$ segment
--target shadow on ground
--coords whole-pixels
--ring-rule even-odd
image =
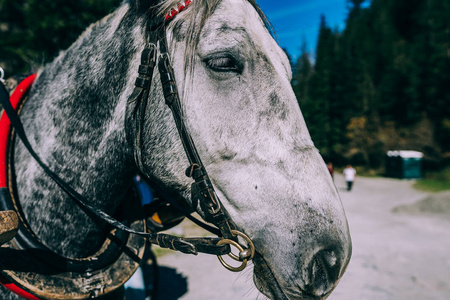
[[[184,295],[188,292],[188,287],[187,278],[181,274],[177,272],[177,269],[161,266],[158,269],[159,277],[157,297],[156,299],[161,300],[174,300],[178,299]]]

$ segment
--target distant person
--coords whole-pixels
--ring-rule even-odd
[[[327,165],[328,170],[332,178],[334,179],[334,172],[333,165],[330,161]]]
[[[356,178],[356,171],[351,165],[347,165],[343,172],[345,179],[347,183],[347,191],[351,191],[353,184]]]

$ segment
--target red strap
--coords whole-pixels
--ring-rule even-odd
[[[5,113],[2,113],[0,120],[0,187],[7,187],[7,169],[6,162],[7,150],[9,141],[10,123],[9,119]],[[38,74],[33,74],[22,81],[16,88],[14,92],[11,96],[10,101],[14,109],[16,109],[20,103],[24,95],[27,93]]]
[[[20,288],[16,285],[12,283],[10,283],[0,272],[0,284],[1,284],[5,287],[19,296],[26,299],[35,300],[40,300],[40,299],[29,293]]]
[[[7,167],[6,162],[9,139],[10,127],[10,122],[5,112],[0,117],[0,187],[7,187]],[[16,110],[24,96],[28,92],[37,76],[35,73],[22,81],[16,88],[14,92],[10,97],[10,101],[14,109]],[[13,283],[9,282],[0,272],[0,284],[1,284],[11,291],[23,298],[33,300],[41,300],[30,293],[25,291]]]

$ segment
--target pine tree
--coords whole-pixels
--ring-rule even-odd
[[[330,78],[333,67],[334,36],[332,31],[327,25],[325,16],[321,17],[318,42],[316,52],[316,59],[314,68],[314,72],[309,80],[309,84],[307,100],[303,106],[306,120],[309,126],[311,135],[317,147],[326,158],[330,156],[330,145],[329,141],[330,127]]]
[[[424,65],[419,69],[422,76],[419,84],[422,97],[422,105],[426,110],[428,116],[433,122],[436,129],[436,138],[443,150],[450,153],[450,57],[450,4],[448,1],[430,0],[425,0],[422,6],[422,10],[418,14],[419,26],[421,30],[419,34],[415,36],[415,45],[418,47],[414,58],[423,61]]]
[[[297,62],[297,78],[294,88],[301,105],[313,139],[323,155],[336,161],[343,157],[349,159],[357,153],[360,158],[359,162],[372,167],[379,167],[383,162],[384,152],[391,148],[397,149],[404,146],[412,150],[424,151],[428,159],[433,155],[437,162],[442,149],[450,154],[450,20],[450,2],[438,0],[372,0],[369,7],[363,7],[365,0],[348,0],[349,13],[344,31],[331,30],[322,16],[316,53],[316,59],[313,70],[309,71],[307,55],[302,54]],[[435,142],[422,142],[417,136],[432,135],[434,131]]]
[[[313,66],[311,60],[310,55],[307,50],[307,45],[305,40],[303,40],[301,49],[301,53],[293,69],[294,76],[293,77],[293,88],[300,106],[301,107],[307,102],[308,92],[311,77],[313,73]]]

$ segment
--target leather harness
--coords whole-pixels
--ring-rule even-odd
[[[121,286],[136,270],[142,257],[146,240],[161,247],[192,254],[200,252],[217,255],[222,264],[231,271],[242,271],[255,254],[255,249],[251,240],[243,233],[238,231],[219,199],[194,144],[193,140],[183,119],[182,108],[175,79],[168,52],[166,32],[166,25],[179,12],[185,9],[192,2],[188,0],[182,5],[165,16],[165,20],[158,21],[155,17],[147,25],[147,42],[143,51],[134,90],[128,101],[125,127],[128,141],[134,150],[135,161],[141,173],[150,182],[148,174],[143,162],[144,121],[153,78],[154,68],[158,65],[165,101],[171,110],[176,126],[190,165],[186,171],[186,175],[194,180],[191,187],[192,208],[196,209],[199,205],[207,221],[217,226],[219,230],[200,224],[223,238],[183,238],[155,232],[145,232],[145,216],[139,214],[139,204],[135,200],[133,207],[125,209],[120,221],[91,206],[88,200],[73,189],[46,165],[42,161],[32,148],[27,138],[22,124],[15,109],[23,105],[22,99],[11,103],[4,85],[0,82],[0,101],[5,113],[2,117],[7,119],[7,129],[0,132],[0,144],[3,136],[5,152],[0,155],[0,181],[4,176],[4,183],[0,182],[0,210],[15,210],[19,217],[19,231],[14,240],[0,248],[0,282],[17,293],[29,299],[86,299],[109,293]],[[30,228],[20,208],[15,187],[14,169],[12,165],[15,134],[19,137],[28,151],[45,172],[78,206],[92,217],[112,225],[112,229],[100,250],[93,256],[81,259],[72,259],[61,256],[42,244]],[[23,99],[36,75],[25,80],[26,87],[19,85],[16,91],[22,94],[18,98]],[[238,267],[231,267],[221,257],[226,254],[242,264]],[[232,254],[230,244],[239,249],[239,255]],[[244,239],[247,245],[243,247],[238,240],[238,236]],[[167,200],[172,206],[177,207],[177,203]],[[130,197],[136,198],[131,190]]]
[[[135,159],[141,173],[149,180],[149,176],[143,163],[143,136],[145,115],[155,66],[158,64],[159,73],[166,105],[170,108],[181,140],[190,165],[186,170],[186,176],[193,178],[194,182],[191,186],[191,201],[194,209],[199,205],[207,221],[218,227],[223,238],[219,245],[233,245],[240,250],[239,260],[243,264],[238,268],[234,268],[228,265],[218,256],[223,265],[231,271],[241,271],[245,268],[247,261],[253,258],[255,251],[252,241],[243,233],[237,230],[230,217],[221,203],[216,193],[206,170],[201,160],[192,138],[184,121],[181,102],[179,96],[174,73],[168,52],[166,32],[166,25],[177,14],[166,15],[164,21],[158,23],[154,17],[147,25],[147,43],[141,55],[141,63],[139,67],[139,75],[135,83],[135,88],[128,101],[125,126],[129,143],[133,146]],[[238,248],[237,237],[241,237],[248,243],[248,249]],[[187,246],[194,254],[195,244],[191,242],[191,246]],[[203,239],[203,243],[210,244],[209,239]],[[176,250],[184,252],[181,248]],[[158,55],[158,45],[159,47],[159,58]]]

